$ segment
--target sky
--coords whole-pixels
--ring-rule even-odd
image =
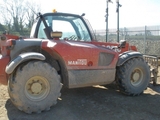
[[[101,29],[105,29],[106,27],[105,17],[106,13],[106,1],[108,0],[32,0],[34,1],[41,6],[41,9],[42,13],[50,12],[54,9],[56,9],[58,13],[59,12],[63,12],[77,14],[81,15],[82,13],[86,13],[85,18],[88,19],[92,26],[94,30]],[[160,0],[119,0],[119,2],[122,6],[119,11],[119,24],[120,28],[127,27],[141,27],[147,25],[147,26],[156,25],[160,25]],[[117,21],[116,4],[116,0],[112,0],[114,4],[110,3],[109,4],[109,15],[108,19],[109,19],[108,23],[108,27],[111,28],[117,28]]]
[[[52,11],[52,9],[56,9],[59,12],[64,12],[77,14],[81,15],[82,13],[86,13],[85,18],[88,19],[94,29],[105,29],[106,27],[105,17],[106,11],[106,1],[108,0],[34,0],[38,2],[37,3],[41,4],[41,9],[43,13]],[[160,25],[160,0],[119,0],[119,2],[122,6],[119,11],[119,26],[122,27],[136,27],[143,26],[148,25],[146,26],[155,25]],[[109,15],[108,19],[109,19],[108,23],[108,27],[111,28],[116,28],[117,26],[117,21],[116,4],[116,0],[112,0],[114,4],[110,3],[109,4]]]

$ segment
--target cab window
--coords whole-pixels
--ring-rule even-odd
[[[83,41],[91,41],[91,38],[87,29],[83,22],[80,18],[73,16],[62,16],[58,15],[60,16],[46,16],[45,19],[48,26],[51,27],[52,31],[58,31],[62,32],[62,38],[61,36],[60,40],[66,40]],[[39,27],[38,34],[38,38],[42,38],[46,39],[48,37],[45,34],[44,30],[45,26],[44,26],[43,22],[41,22]]]

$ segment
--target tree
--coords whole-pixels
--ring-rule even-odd
[[[31,28],[33,24],[35,16],[36,17],[37,17],[36,14],[41,11],[40,9],[40,5],[39,5],[34,2],[27,2],[27,6],[28,10],[26,12],[27,15],[26,16],[28,23],[25,25],[29,28]]]
[[[0,31],[5,31],[6,30],[5,26],[0,23]]]
[[[4,25],[6,25],[7,26],[9,31],[14,32],[12,31],[17,32],[22,35],[26,34],[27,29],[29,32],[30,30],[32,25],[35,17],[37,15],[34,13],[39,12],[40,12],[40,9],[38,4],[24,0],[3,0],[3,2],[0,7],[0,11],[1,13]]]

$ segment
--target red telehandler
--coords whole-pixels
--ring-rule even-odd
[[[82,16],[66,13],[57,13],[38,14],[38,17],[35,21],[30,34],[30,38],[26,39],[20,38],[16,36],[2,35],[0,43],[1,50],[0,61],[0,83],[8,86],[8,90],[11,101],[18,109],[27,113],[38,113],[50,109],[50,107],[57,103],[57,99],[62,94],[60,93],[62,86],[68,88],[74,88],[91,86],[96,85],[106,85],[115,82],[121,92],[127,95],[135,96],[141,94],[147,87],[150,81],[150,69],[142,54],[138,52],[135,46],[131,46],[123,40],[118,43],[98,42],[95,37],[91,28],[87,20]]]

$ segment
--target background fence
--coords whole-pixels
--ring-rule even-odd
[[[125,28],[120,28],[119,37],[120,40],[123,39],[130,43],[131,45],[135,45],[137,47],[138,51],[144,54],[155,55],[159,56],[160,58],[160,26],[145,26],[143,27],[137,27],[129,28],[123,27]],[[117,34],[116,29],[109,29],[108,34],[108,42],[117,42]],[[99,41],[106,41],[106,31],[104,30],[95,30],[95,32],[96,36]]]

